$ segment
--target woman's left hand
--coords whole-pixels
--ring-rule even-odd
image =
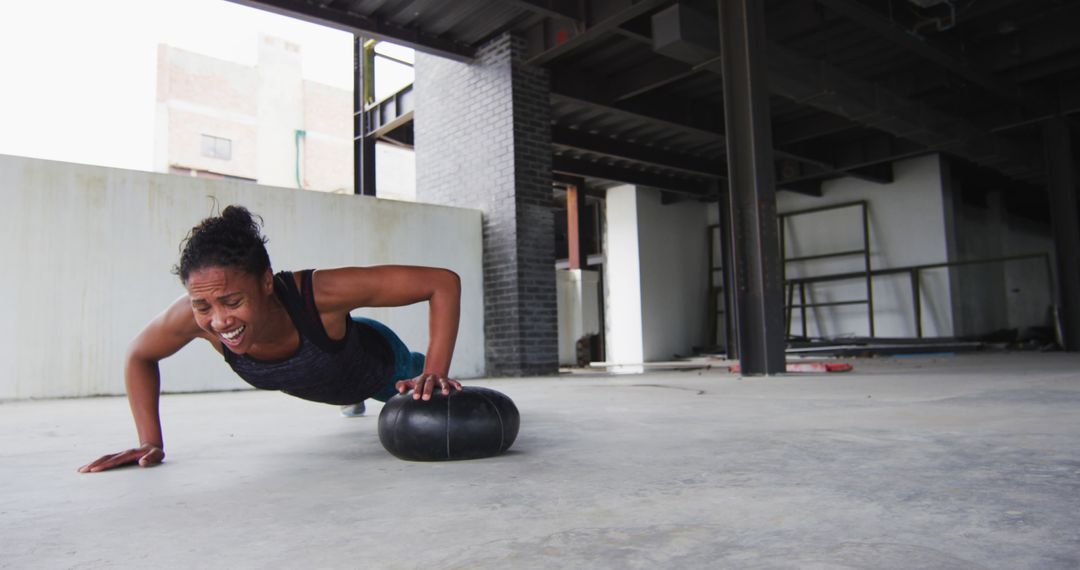
[[[436,388],[440,390],[443,396],[448,396],[451,389],[458,390],[462,389],[461,383],[457,381],[435,373],[425,373],[413,379],[398,381],[395,386],[400,394],[405,394],[409,389],[414,390],[413,397],[415,399],[430,400],[433,393]]]

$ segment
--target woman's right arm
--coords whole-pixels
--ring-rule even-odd
[[[84,473],[101,471],[135,463],[143,467],[155,465],[161,462],[165,456],[159,411],[160,377],[158,362],[176,352],[195,338],[204,335],[195,322],[189,300],[185,294],[145,327],[130,345],[125,364],[125,385],[139,440],[139,446],[116,453],[103,456],[77,469]]]

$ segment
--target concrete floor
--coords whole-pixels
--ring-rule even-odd
[[[510,394],[522,412],[522,429],[511,453],[494,459],[433,464],[400,462],[378,444],[375,417],[343,420],[335,409],[269,393],[246,392],[165,396],[162,403],[169,457],[162,467],[83,475],[75,467],[134,439],[125,399],[105,398],[0,404],[0,566],[7,568],[654,568],[1080,568],[1080,355],[1026,353],[856,360],[854,373],[743,379],[716,370],[474,381]]]

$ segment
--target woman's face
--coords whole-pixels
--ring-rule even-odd
[[[258,277],[241,269],[232,267],[211,266],[198,269],[189,273],[186,286],[196,322],[200,328],[214,335],[234,353],[243,354],[249,350],[253,342],[266,332],[264,325],[266,321],[273,295],[272,273],[268,270],[263,276]]]

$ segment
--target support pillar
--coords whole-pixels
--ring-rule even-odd
[[[546,70],[525,63],[526,41],[506,33],[481,46],[473,63],[457,62],[417,52],[415,124],[417,195],[419,201],[479,209],[483,211],[484,318],[487,375],[528,375],[556,373],[558,368],[558,330],[556,289],[549,88]],[[481,317],[477,315],[463,315],[463,319]]]
[[[1076,188],[1076,167],[1072,146],[1072,137],[1068,123],[1061,119],[1054,119],[1044,123],[1044,141],[1046,153],[1052,228],[1055,245],[1056,259],[1058,320],[1061,324],[1061,332],[1064,350],[1080,351],[1080,231],[1078,223]]]
[[[367,105],[373,101],[374,72],[373,59],[373,46],[367,46],[365,37],[361,35],[354,35],[354,194],[376,196],[375,155],[375,139],[367,134],[369,130],[365,112]]]
[[[766,63],[765,16],[762,3],[755,0],[718,0],[730,198],[730,231],[733,237],[733,265],[736,306],[735,315],[741,367],[746,375],[769,375],[785,372],[782,283],[777,224],[769,98]]]
[[[583,216],[586,209],[584,180],[579,183],[566,186],[568,254],[569,269],[582,269],[587,267],[586,249],[582,239],[584,232]]]
[[[719,193],[720,197],[718,204],[719,211],[718,222],[720,237],[721,286],[723,291],[724,331],[724,350],[728,359],[740,359],[740,353],[735,325],[738,321],[737,310],[737,291],[734,285],[733,257],[734,237],[731,231],[731,217],[730,190],[722,189]],[[715,315],[709,316],[715,319]]]

